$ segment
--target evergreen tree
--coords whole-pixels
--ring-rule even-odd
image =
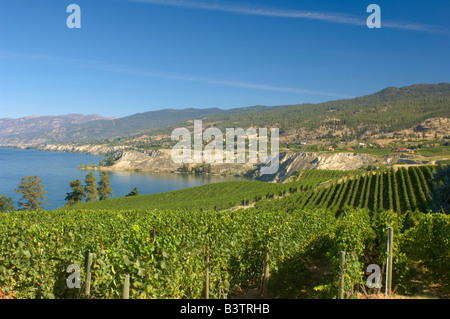
[[[130,193],[126,195],[126,197],[133,196],[139,196],[139,192],[136,186]]]
[[[84,189],[86,196],[86,202],[90,202],[99,200],[98,199],[98,193],[96,185],[96,178],[93,173],[94,172],[90,172],[86,177],[85,180],[85,184]]]
[[[47,193],[44,188],[42,182],[38,176],[24,176],[18,186],[18,189],[15,190],[16,193],[22,194],[22,198],[18,201],[19,207],[25,210],[33,210],[42,209],[41,205],[47,205],[47,203],[43,200],[48,196],[44,195]]]
[[[100,175],[101,180],[100,180],[98,189],[98,193],[100,197],[100,200],[105,200],[109,198],[108,194],[111,194],[109,195],[113,196],[113,192],[111,187],[110,186],[110,181],[109,177],[105,171],[101,171],[101,177]]]
[[[82,187],[82,182],[79,178],[75,180],[70,182],[70,187],[72,188],[72,192],[68,193],[65,199],[67,201],[66,206],[71,206],[82,201],[83,197],[85,197],[86,193],[83,186]]]
[[[12,198],[5,196],[7,195],[4,195],[0,196],[0,212],[6,213],[7,212],[15,210],[15,207]]]

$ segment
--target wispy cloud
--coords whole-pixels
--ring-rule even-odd
[[[207,10],[228,12],[247,15],[251,15],[271,17],[288,18],[300,18],[318,20],[357,25],[365,25],[365,21],[358,18],[352,17],[342,14],[308,11],[302,11],[286,10],[271,8],[256,7],[256,6],[245,4],[222,4],[212,1],[205,2],[195,1],[173,0],[127,0],[130,2],[136,2],[169,6],[184,7]]]
[[[450,30],[446,30],[441,28],[437,26],[424,24],[405,22],[383,21],[382,19],[382,27],[396,29],[409,31],[413,31],[429,33],[446,35],[450,35]]]
[[[52,61],[61,63],[65,63],[71,66],[75,65],[80,67],[99,70],[101,71],[135,75],[139,76],[186,81],[195,82],[218,85],[241,88],[292,93],[304,94],[322,96],[333,98],[350,98],[354,97],[350,95],[304,89],[278,86],[256,83],[237,81],[188,75],[168,73],[134,67],[128,65],[118,64],[94,60],[43,55],[22,53],[0,50],[0,58],[22,58],[38,60]]]
[[[348,98],[353,97],[349,95],[332,93],[328,92],[309,90],[296,88],[276,86],[271,85],[237,81],[202,77],[187,75],[171,74],[153,71],[115,64],[107,64],[109,65],[102,64],[101,68],[105,70],[114,72],[161,78],[185,81],[198,82],[226,86],[242,88],[254,89],[272,91],[276,91],[292,93],[306,94],[324,96],[339,98]]]
[[[286,10],[275,8],[259,7],[254,5],[244,4],[221,3],[214,1],[197,1],[175,0],[128,0],[128,2],[134,2],[179,7],[183,7],[196,9],[227,12],[246,15],[260,16],[282,18],[294,18],[315,20],[343,24],[359,26],[366,26],[366,16],[357,17],[341,13],[321,12],[313,11]],[[433,33],[450,35],[450,31],[433,25],[422,24],[406,22],[398,22],[382,20],[382,27],[395,29]]]

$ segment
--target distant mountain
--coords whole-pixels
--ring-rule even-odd
[[[66,121],[64,126],[62,123],[64,117],[48,117],[53,119],[53,123],[49,120],[45,124],[39,125],[44,117],[32,117],[19,119],[15,120],[11,119],[6,119],[0,120],[0,145],[7,146],[33,146],[45,143],[64,143],[71,142],[80,143],[129,136],[155,129],[159,129],[194,119],[201,119],[213,116],[234,114],[255,113],[271,109],[273,107],[257,106],[223,110],[218,108],[198,109],[193,108],[181,109],[168,109],[139,113],[121,118],[115,119],[99,117],[90,121],[74,123],[70,123]],[[73,115],[69,115],[64,118],[70,118]]]
[[[76,120],[69,121],[72,114],[65,117],[32,117],[14,120],[10,119],[0,119],[0,146],[33,146],[45,143],[84,143],[132,136],[142,132],[148,135],[170,135],[171,130],[176,127],[190,127],[193,119],[203,119],[204,129],[208,126],[215,126],[222,129],[229,127],[278,127],[286,142],[295,142],[306,139],[310,140],[325,137],[339,136],[345,139],[359,138],[365,135],[385,133],[411,128],[430,118],[443,117],[450,118],[450,83],[439,84],[418,84],[401,88],[389,87],[376,93],[356,98],[322,103],[274,106],[256,106],[223,110],[218,108],[200,109],[189,108],[180,110],[170,109],[140,113],[117,119],[95,119],[83,122],[81,116]]]
[[[4,119],[0,120],[0,145],[16,145],[25,146],[46,143],[85,142],[92,140],[99,140],[120,137],[138,133],[142,131],[163,127],[185,121],[185,120],[195,118],[201,118],[217,114],[225,114],[225,112],[217,108],[212,108],[208,109],[188,109],[180,110],[170,109],[140,113],[118,119],[104,118],[100,116],[90,117],[84,115],[84,122],[81,116],[68,115],[66,116],[44,117],[35,116],[17,119]]]
[[[8,118],[4,118],[0,119],[0,138],[17,135],[28,134],[39,134],[51,130],[64,128],[71,125],[82,124],[89,123],[87,122],[98,120],[113,119],[111,118],[106,118],[98,115],[67,114],[69,115],[53,116],[41,116],[37,115],[24,117],[16,119]]]

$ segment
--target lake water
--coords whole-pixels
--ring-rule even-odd
[[[84,180],[89,171],[85,170],[79,170],[78,166],[82,163],[86,164],[90,163],[96,164],[104,158],[96,156],[83,154],[50,152],[30,150],[0,149],[0,194],[12,197],[15,203],[22,197],[14,191],[24,176],[32,176],[36,175],[41,179],[47,194],[46,202],[50,205],[44,205],[44,209],[50,210],[64,206],[66,194],[71,191],[69,182],[76,179]],[[210,183],[239,180],[244,178],[217,176],[199,176],[176,174],[150,173],[120,172],[109,173],[114,197],[121,197],[126,195],[136,186],[141,195],[164,192],[198,186]],[[94,171],[94,175],[99,179],[100,171]]]

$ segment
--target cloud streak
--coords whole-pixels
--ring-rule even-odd
[[[112,72],[122,74],[128,74],[147,77],[185,81],[233,87],[259,90],[285,92],[289,93],[315,95],[336,98],[352,98],[353,96],[341,94],[287,87],[277,86],[257,83],[211,78],[179,74],[174,74],[138,68],[127,65],[110,63],[96,60],[73,58],[69,58],[53,56],[21,53],[8,51],[0,50],[0,58],[21,58],[63,63],[85,68],[94,69],[107,72]]]
[[[264,84],[227,80],[201,77],[195,76],[171,74],[146,70],[136,68],[122,65],[112,64],[107,65],[103,64],[101,68],[108,71],[120,73],[160,78],[194,82],[198,82],[232,87],[252,89],[271,91],[275,91],[291,93],[306,94],[324,96],[339,98],[349,98],[354,97],[349,95],[326,92],[287,87],[283,87]]]
[[[196,9],[205,10],[226,12],[245,15],[259,16],[281,18],[290,18],[307,19],[334,23],[361,26],[366,26],[366,17],[357,17],[339,13],[335,13],[312,11],[286,10],[281,9],[260,7],[249,5],[225,3],[198,1],[174,0],[128,0],[128,2],[143,3]],[[450,35],[450,31],[442,29],[436,26],[416,23],[386,21],[382,20],[382,27],[403,30],[441,34]]]

